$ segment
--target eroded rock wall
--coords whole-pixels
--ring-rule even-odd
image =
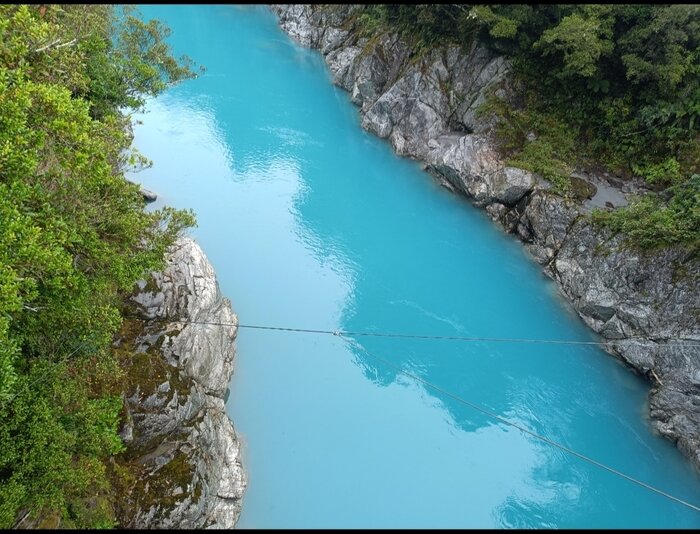
[[[213,268],[199,246],[190,238],[180,238],[168,253],[166,269],[140,284],[140,292],[133,297],[134,312],[122,333],[119,349],[127,353],[127,361],[126,422],[120,433],[128,449],[119,461],[135,479],[126,484],[125,494],[120,497],[118,515],[122,526],[129,528],[233,528],[239,516],[246,479],[240,460],[240,446],[232,424],[225,411],[224,398],[231,377],[238,320],[228,299],[221,296]]]

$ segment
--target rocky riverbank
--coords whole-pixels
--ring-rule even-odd
[[[587,215],[592,205],[605,205],[600,194],[615,207],[625,203],[629,185],[620,188],[613,178],[574,176],[579,189],[588,191],[579,200],[565,199],[551,192],[547,182],[525,170],[504,165],[489,134],[493,125],[476,113],[490,90],[506,92],[509,68],[507,60],[476,44],[466,53],[453,46],[419,54],[394,33],[360,38],[354,27],[355,6],[274,5],[282,29],[301,44],[322,51],[336,84],[350,92],[352,101],[359,106],[363,127],[390,142],[398,154],[424,161],[426,169],[450,189],[471,199],[507,231],[518,236],[547,275],[553,278],[585,323],[610,343],[605,349],[631,366],[651,382],[650,413],[654,428],[673,441],[700,469],[700,263],[678,247],[646,254],[624,246],[620,237],[610,236],[592,225]]]
[[[229,301],[221,296],[213,268],[199,246],[190,238],[180,238],[168,254],[166,269],[140,284],[140,292],[131,298],[134,308],[122,330],[116,349],[125,353],[127,379],[125,424],[120,432],[127,449],[118,460],[116,469],[123,491],[117,498],[117,516],[121,526],[128,528],[233,528],[238,518],[246,480],[240,458],[240,447],[232,424],[225,411],[224,399],[231,375],[238,321]],[[188,322],[224,324],[192,324]]]

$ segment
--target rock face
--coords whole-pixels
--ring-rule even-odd
[[[128,182],[135,184],[139,187],[139,193],[143,199],[145,203],[151,203],[157,200],[157,194],[154,192],[147,189],[141,185],[131,181]]]
[[[624,204],[624,195],[611,196],[608,185],[579,184],[582,192],[578,201],[567,200],[548,191],[550,185],[528,171],[506,166],[499,156],[489,135],[493,125],[476,113],[490,91],[501,97],[508,80],[509,63],[476,43],[467,53],[454,46],[417,54],[395,34],[388,33],[368,39],[354,31],[354,19],[359,6],[274,5],[282,29],[303,45],[319,49],[327,61],[334,83],[346,89],[360,109],[363,127],[390,141],[397,153],[426,162],[426,169],[451,190],[471,198],[474,204],[485,208],[492,219],[520,237],[546,274],[554,279],[584,321],[610,343],[605,348],[651,381],[650,412],[654,427],[670,439],[700,468],[700,263],[678,248],[643,254],[623,247],[620,237],[612,237],[592,226],[586,215],[585,202],[602,190],[619,205]]]
[[[140,189],[140,193],[146,203],[150,203],[156,201],[157,197],[156,193],[153,192],[145,188],[141,187]]]
[[[164,271],[153,275],[152,281],[139,283],[140,291],[133,299],[137,319],[130,320],[124,328],[118,350],[125,350],[129,356],[126,423],[120,432],[127,448],[120,463],[136,477],[120,500],[118,514],[121,525],[128,528],[233,528],[238,518],[246,479],[241,465],[239,444],[231,422],[225,412],[224,399],[232,371],[237,319],[228,300],[221,296],[213,269],[199,246],[190,238],[180,238],[170,251]],[[178,321],[225,324],[186,324]]]

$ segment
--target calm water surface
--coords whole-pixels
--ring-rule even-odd
[[[135,145],[155,162],[153,168],[133,176],[161,195],[158,203],[195,209],[200,225],[192,231],[216,269],[223,293],[231,299],[242,323],[339,330],[578,340],[595,339],[513,238],[505,235],[479,210],[439,187],[413,162],[395,156],[387,143],[363,131],[347,94],[331,85],[328,71],[319,53],[299,47],[277,28],[274,16],[260,6],[143,6],[144,15],[164,20],[173,30],[171,45],[205,65],[207,72],[150,101],[135,134]],[[700,503],[700,484],[690,465],[670,443],[652,433],[646,417],[646,385],[606,354],[593,347],[526,344],[339,337],[241,329],[228,409],[244,444],[244,463],[250,478],[239,527],[700,527],[700,514],[540,442],[398,372],[376,357],[382,358],[452,393],[691,502]]]

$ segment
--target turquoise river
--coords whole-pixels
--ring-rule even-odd
[[[174,30],[169,39],[176,53],[190,56],[207,71],[150,101],[135,130],[135,145],[155,163],[132,177],[159,194],[158,203],[194,209],[199,226],[191,232],[213,262],[223,293],[230,298],[242,324],[369,332],[570,340],[597,340],[515,239],[504,234],[482,211],[442,188],[414,162],[394,155],[388,143],[360,129],[358,112],[345,92],[333,86],[321,54],[296,45],[277,26],[275,16],[262,6],[147,5],[140,8],[145,17],[161,19]],[[694,504],[700,504],[700,479],[672,444],[653,433],[647,417],[647,383],[595,346],[337,336],[242,328],[227,407],[243,444],[243,462],[249,477],[239,528],[397,527],[700,527],[700,513],[544,443],[461,402],[466,400]]]

